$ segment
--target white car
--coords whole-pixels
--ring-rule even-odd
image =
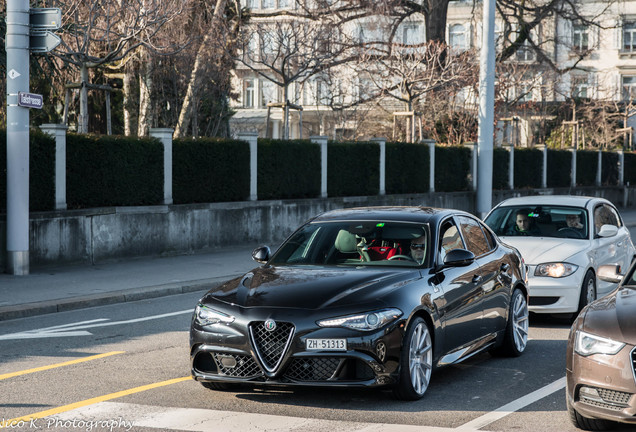
[[[613,204],[607,200],[600,198],[577,196],[529,196],[508,199],[495,206],[485,218],[485,222],[503,241],[519,250],[528,268],[528,282],[530,293],[529,310],[536,313],[550,313],[557,314],[576,313],[593,300],[610,292],[616,285],[597,279],[597,267],[606,264],[618,265],[626,271],[635,255],[635,249],[628,230],[624,225],[619,213]]]

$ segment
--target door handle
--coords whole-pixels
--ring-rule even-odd
[[[483,278],[479,275],[474,275],[472,279],[472,282],[475,283],[479,283],[482,279]]]

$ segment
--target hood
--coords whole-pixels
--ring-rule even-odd
[[[254,307],[261,306],[312,309],[353,304],[362,304],[378,300],[411,278],[419,277],[419,271],[392,270],[385,268],[381,270],[369,268],[331,268],[259,267],[241,277],[232,280],[208,292],[202,300],[210,297],[227,303],[231,303],[244,307]]]
[[[616,290],[604,297],[590,304],[587,309],[582,327],[583,330],[596,335],[627,343],[632,345],[636,345],[636,289],[622,287]]]
[[[536,265],[541,263],[565,261],[575,254],[585,249],[589,243],[585,240],[541,237],[517,237],[509,236],[501,239],[506,243],[518,249],[527,265]]]

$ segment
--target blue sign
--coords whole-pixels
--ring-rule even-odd
[[[22,92],[18,92],[18,105],[24,107],[31,108],[42,109],[43,105],[43,95]]]

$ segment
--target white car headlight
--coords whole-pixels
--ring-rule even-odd
[[[560,278],[568,276],[574,273],[578,268],[578,266],[574,264],[563,262],[554,262],[552,263],[545,263],[537,265],[534,274],[535,276],[544,277]]]
[[[228,325],[235,321],[235,317],[226,314],[215,310],[199,303],[195,309],[195,322],[201,326],[208,326],[220,323]]]
[[[364,331],[375,330],[401,317],[403,313],[398,309],[393,308],[359,314],[346,316],[323,320],[317,322],[318,326],[323,327],[341,327]]]
[[[587,356],[595,354],[602,354],[613,355],[619,352],[625,344],[621,342],[619,342],[606,338],[595,335],[579,330],[576,334],[575,345],[574,349],[576,353],[583,356]]]

